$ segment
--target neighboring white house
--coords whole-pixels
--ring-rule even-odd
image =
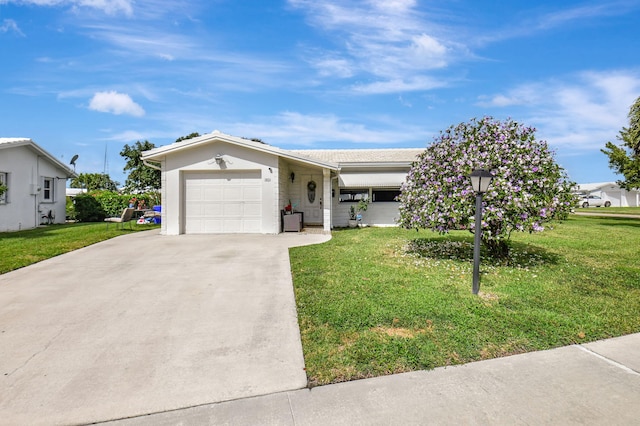
[[[65,190],[67,178],[76,176],[74,172],[30,139],[26,138],[0,138],[0,183],[6,185],[8,189],[0,198],[0,232],[34,228],[45,222],[64,223],[66,214],[66,205]]]
[[[253,233],[274,234],[282,231],[282,211],[290,203],[295,211],[302,212],[305,226],[318,226],[327,231],[334,227],[348,226],[348,208],[364,196],[373,201],[363,216],[363,223],[374,225],[395,225],[398,214],[398,204],[395,199],[412,163],[424,149],[305,150],[287,150],[214,131],[209,134],[157,148],[143,153],[142,158],[145,163],[162,171],[162,233],[171,235],[198,233]]]
[[[640,207],[640,190],[626,190],[622,188],[614,182],[603,182],[599,183],[577,184],[577,192],[587,195],[595,195],[599,196],[606,201],[610,202],[612,207]]]

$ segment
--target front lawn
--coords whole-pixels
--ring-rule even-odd
[[[139,225],[132,223],[133,231],[129,229],[129,224],[125,224],[124,231],[114,224],[110,224],[108,228],[104,222],[100,223],[81,223],[58,225],[51,225],[23,231],[0,233],[0,274],[16,269],[111,238],[130,232],[159,228],[161,225]]]
[[[640,216],[640,207],[591,207],[587,208],[580,208],[576,209],[576,212],[595,213],[606,213],[619,214],[634,215]]]
[[[292,269],[306,366],[310,384],[322,384],[461,363],[591,341],[640,331],[640,265],[637,258],[640,241],[640,219],[573,216],[569,220],[554,225],[554,229],[536,234],[513,234],[512,257],[508,262],[491,261],[483,254],[480,296],[471,295],[473,236],[465,230],[444,236],[427,231],[416,232],[394,228],[370,228],[333,231],[333,240],[324,244],[290,249]]]

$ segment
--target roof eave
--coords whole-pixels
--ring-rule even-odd
[[[141,159],[144,161],[155,160],[159,161],[167,154],[185,149],[196,147],[200,145],[217,141],[225,142],[270,154],[333,170],[338,170],[339,166],[336,164],[324,162],[293,154],[279,148],[273,147],[271,145],[263,144],[257,145],[257,143],[221,133],[213,133],[196,138],[190,139],[191,143],[177,143],[180,145],[173,144],[147,151],[142,152]]]
[[[401,167],[411,167],[414,161],[408,161],[386,162],[376,161],[374,162],[340,162],[339,164],[341,168],[378,168]]]
[[[5,148],[12,147],[27,146],[34,150],[37,154],[42,156],[48,159],[52,163],[65,172],[68,178],[73,178],[77,177],[77,174],[60,161],[47,152],[31,139],[25,138],[25,139],[0,145]]]

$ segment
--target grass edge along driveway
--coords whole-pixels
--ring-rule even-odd
[[[394,228],[368,228],[333,231],[333,240],[321,245],[292,248],[290,254],[305,361],[310,386],[463,363],[608,338],[640,331],[640,268],[636,258],[640,240],[640,219],[571,216],[567,221],[556,223],[542,233],[512,235],[512,258],[507,262],[488,259],[483,252],[480,296],[471,295],[473,239],[471,233],[459,231],[443,236],[427,231],[418,232]]]
[[[129,224],[125,224],[124,230],[112,223],[107,227],[105,223],[75,223],[43,226],[33,229],[11,232],[0,233],[0,274],[8,272],[68,252],[128,233],[161,228],[160,225],[148,224],[143,225],[133,224],[129,229]]]

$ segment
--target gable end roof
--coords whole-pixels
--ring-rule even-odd
[[[22,146],[27,146],[41,156],[44,157],[56,166],[65,172],[68,178],[77,176],[76,173],[69,168],[63,163],[41,147],[29,138],[0,138],[0,149],[5,149]]]
[[[216,141],[221,141],[290,159],[317,166],[319,166],[333,170],[338,170],[338,166],[332,162],[316,159],[301,155],[293,151],[288,151],[266,144],[237,137],[222,133],[217,130],[208,134],[156,148],[142,153],[142,160],[158,160],[165,155]]]

